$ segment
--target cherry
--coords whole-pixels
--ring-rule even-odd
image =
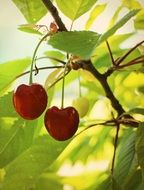
[[[73,107],[78,111],[80,117],[84,117],[87,113],[89,109],[89,102],[87,98],[83,97],[79,97],[79,98],[74,99],[72,102]]]
[[[14,107],[18,114],[25,119],[30,120],[32,120],[38,118],[43,112],[46,108],[47,104],[47,94],[44,88],[39,84],[34,83],[30,85],[22,84],[17,88],[13,95],[13,101]]]
[[[54,106],[50,108],[49,108],[46,113],[45,116],[45,125],[47,130],[51,136],[55,139],[60,141],[64,141],[72,137],[76,132],[78,128],[79,121],[79,117],[78,113],[76,109],[72,107],[68,107],[61,109],[55,106]]]

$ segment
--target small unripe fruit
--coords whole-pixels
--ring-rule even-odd
[[[79,97],[79,98],[73,100],[72,104],[74,108],[78,111],[80,117],[84,117],[87,113],[89,109],[89,102],[87,98],[83,97]]]

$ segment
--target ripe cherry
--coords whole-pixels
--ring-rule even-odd
[[[78,128],[79,121],[79,117],[78,113],[76,109],[72,107],[68,107],[61,109],[60,109],[55,106],[52,106],[54,107],[48,109],[45,115],[45,125],[47,130],[52,137],[57,140],[62,141],[66,140],[72,137],[76,132]]]
[[[89,102],[87,98],[83,97],[79,97],[79,98],[74,99],[72,103],[73,107],[78,111],[80,117],[84,117],[87,113],[89,109]]]
[[[47,104],[47,98],[48,100],[47,94],[44,88],[39,84],[34,83],[30,85],[22,84],[17,88],[13,95],[13,102],[15,109],[19,115],[25,119],[30,120],[32,120],[38,118],[43,112],[46,108]]]

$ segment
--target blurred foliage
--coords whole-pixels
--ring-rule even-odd
[[[15,82],[26,69],[31,65],[31,58],[25,58],[23,59],[10,61],[6,63],[0,64],[0,190],[70,190],[143,190],[144,184],[144,123],[144,100],[144,64],[138,64],[116,70],[108,77],[108,82],[114,94],[128,113],[141,122],[140,126],[136,129],[126,126],[122,126],[120,130],[114,172],[113,177],[111,174],[111,168],[113,152],[113,145],[116,131],[116,127],[112,125],[99,124],[112,119],[117,115],[110,102],[105,96],[104,90],[96,78],[89,72],[85,70],[72,70],[67,74],[65,84],[65,102],[70,105],[73,99],[77,98],[79,93],[79,82],[80,82],[82,96],[87,97],[90,107],[86,116],[81,119],[77,134],[70,140],[63,142],[56,141],[48,135],[43,123],[44,115],[34,121],[26,121],[18,116],[13,107],[12,98]],[[102,73],[103,73],[113,66],[111,60],[105,41],[108,40],[115,60],[127,52],[128,48],[121,46],[124,42],[135,35],[138,35],[139,30],[143,31],[144,21],[143,17],[144,7],[136,0],[121,0],[120,5],[115,11],[108,25],[108,30],[101,34],[90,31],[79,31],[63,32],[52,35],[48,41],[55,49],[44,52],[43,58],[53,57],[62,61],[67,60],[68,52],[81,56],[83,58],[90,58],[95,68]],[[93,0],[80,1],[75,0],[69,1],[56,0],[56,5],[66,17],[74,21],[89,11],[89,17],[85,22],[86,29],[90,29],[93,23],[97,21],[98,16],[102,17],[109,4],[107,1],[101,4]],[[41,34],[35,28],[26,26],[32,26],[45,16],[47,9],[41,1],[12,0],[22,13],[28,22],[25,26],[19,28],[25,32]],[[51,85],[57,81],[63,74],[63,69],[56,69],[46,76],[44,85],[48,93],[49,98],[48,107],[49,107],[61,100],[61,81],[57,82],[52,88]],[[136,48],[121,64],[123,65],[142,55],[143,57],[143,45],[140,48]],[[121,34],[114,33],[131,19],[134,27],[133,32]],[[54,60],[50,59],[49,65],[54,66],[61,64]],[[120,14],[126,7],[127,13],[119,19]]]

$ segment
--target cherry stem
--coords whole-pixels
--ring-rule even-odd
[[[44,36],[43,37],[39,42],[36,47],[33,54],[31,66],[30,71],[29,84],[32,84],[33,82],[33,74],[32,76],[33,70],[33,66],[35,62],[36,54],[38,49],[40,45],[50,34],[51,33],[48,33]]]
[[[65,65],[64,70],[62,84],[62,94],[61,105],[61,109],[63,109],[64,105],[64,93],[65,79],[66,72],[68,61]]]

